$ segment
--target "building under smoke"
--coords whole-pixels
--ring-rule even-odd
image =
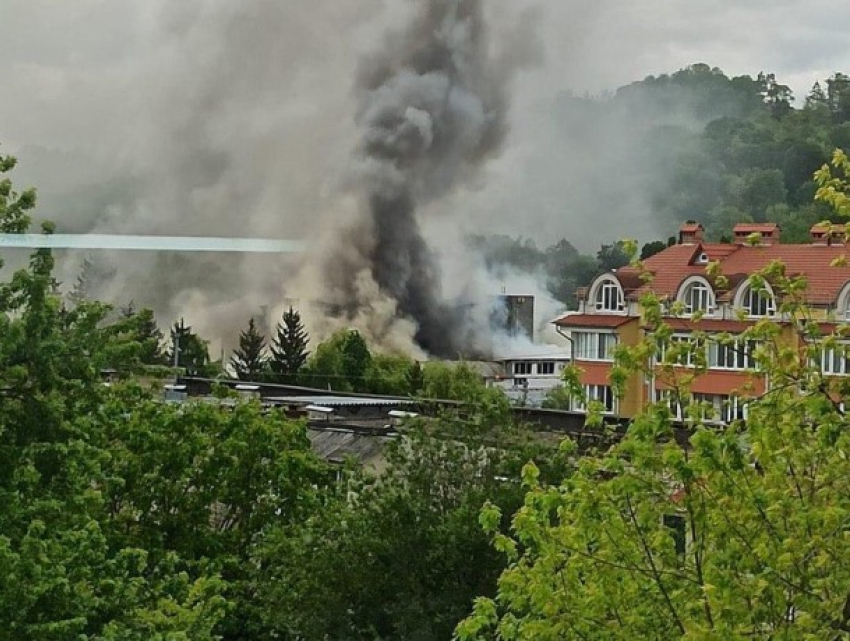
[[[535,341],[534,297],[527,295],[500,295],[495,303],[491,323],[492,329],[496,332],[503,333],[512,338],[524,338],[530,341]]]

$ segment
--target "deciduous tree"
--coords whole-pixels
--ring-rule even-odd
[[[843,328],[825,335],[806,303],[807,284],[775,262],[753,278],[755,288],[769,283],[781,304],[782,317],[804,337],[800,346],[781,339],[781,325],[766,319],[744,331],[743,340],[754,341],[755,369],[771,383],[762,395],[748,397],[746,418],[717,425],[712,410],[690,392],[694,379],[705,371],[704,343],[675,341],[659,300],[649,295],[642,300],[646,325],[653,329],[639,347],[619,349],[610,379],[616,389],[637,369],[671,382],[671,401],[655,403],[633,420],[623,440],[603,455],[584,457],[574,473],[557,488],[540,485],[534,464],[527,465],[522,480],[528,491],[523,507],[514,514],[509,536],[500,526],[504,513],[493,504],[482,511],[481,521],[511,565],[500,578],[497,599],[479,598],[472,614],[456,628],[459,639],[744,639],[841,639],[850,635],[850,430],[850,423],[838,401],[850,393],[847,380],[825,376],[818,365],[827,349],[848,358]],[[574,368],[566,380],[574,394],[582,394]],[[670,404],[683,406],[684,424],[676,423]],[[678,365],[687,354],[693,367],[684,374]],[[828,182],[837,194],[846,190],[846,182]]]

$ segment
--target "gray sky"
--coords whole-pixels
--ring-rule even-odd
[[[703,2],[694,0],[537,0],[542,16],[537,29],[546,52],[545,63],[528,78],[532,94],[570,90],[578,93],[603,91],[650,74],[672,71],[692,62],[705,61],[731,74],[773,71],[801,96],[815,80],[838,70],[850,71],[850,47],[846,46],[850,19],[850,3],[833,0],[760,0]],[[0,0],[0,74],[4,86],[0,107],[0,138],[10,147],[34,142],[69,147],[91,131],[118,127],[134,114],[125,108],[137,87],[151,88],[156,79],[146,76],[168,58],[162,47],[175,46],[177,39],[191,39],[204,26],[213,26],[218,15],[237,13],[227,4],[241,6],[245,14],[262,1],[189,0],[179,3],[153,0]],[[299,36],[305,39],[331,36],[344,41],[356,40],[356,20],[345,24],[344,19],[377,17],[380,6],[371,0],[337,0],[327,11],[328,3],[305,0],[284,0],[290,27],[281,37],[297,34],[299,24],[307,29]],[[312,31],[321,17],[343,30],[323,33]],[[340,46],[326,55],[354,53]],[[198,47],[197,56],[209,55],[211,50]],[[169,5],[185,5],[185,10],[164,9]],[[311,55],[305,55],[303,65],[311,65]],[[369,7],[361,11],[350,8],[355,4]]]

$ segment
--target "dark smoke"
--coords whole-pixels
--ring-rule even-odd
[[[363,195],[369,215],[351,231],[353,235],[371,234],[371,243],[362,257],[380,292],[396,302],[396,313],[416,322],[415,340],[428,354],[454,356],[464,347],[463,316],[458,305],[444,299],[440,284],[441,276],[433,254],[421,232],[417,214],[423,204],[442,197],[470,179],[487,159],[499,150],[506,132],[506,85],[509,73],[489,48],[482,0],[431,0],[423,4],[407,30],[389,37],[378,54],[364,61],[357,86],[361,101],[356,121],[363,135],[359,149]],[[353,298],[339,305],[343,309],[358,309],[371,304],[369,300],[357,300],[358,290],[349,283],[343,294]],[[328,263],[329,279],[338,280],[340,265],[337,257]],[[360,265],[348,265],[348,279],[353,278]]]

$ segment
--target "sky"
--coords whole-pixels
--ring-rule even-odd
[[[316,239],[341,229],[351,208],[352,156],[358,142],[356,76],[364,60],[385,42],[387,32],[409,20],[416,0],[0,0],[0,150],[17,155],[16,185],[38,185],[41,215],[57,221],[59,231],[177,235],[182,234]],[[598,179],[583,147],[560,125],[553,105],[563,94],[600,96],[648,75],[672,72],[701,61],[732,75],[772,72],[802,99],[813,83],[837,71],[850,72],[850,2],[815,0],[694,1],[690,0],[486,0],[492,40],[511,69],[507,138],[492,158],[459,188],[421,212],[424,229],[444,253],[461,250],[450,242],[469,230],[522,235],[546,243],[565,236],[585,252],[624,235],[667,238],[673,231],[659,228],[637,193],[632,213],[607,220],[588,220],[577,193]],[[103,297],[116,298],[128,291],[170,316],[196,309],[216,309],[212,322],[235,325],[248,309],[258,309],[273,291],[280,300],[293,295],[283,284],[289,272],[255,256],[232,262],[164,261],[139,256],[128,270],[119,257],[106,261]],[[66,279],[73,279],[74,259],[64,263]]]

